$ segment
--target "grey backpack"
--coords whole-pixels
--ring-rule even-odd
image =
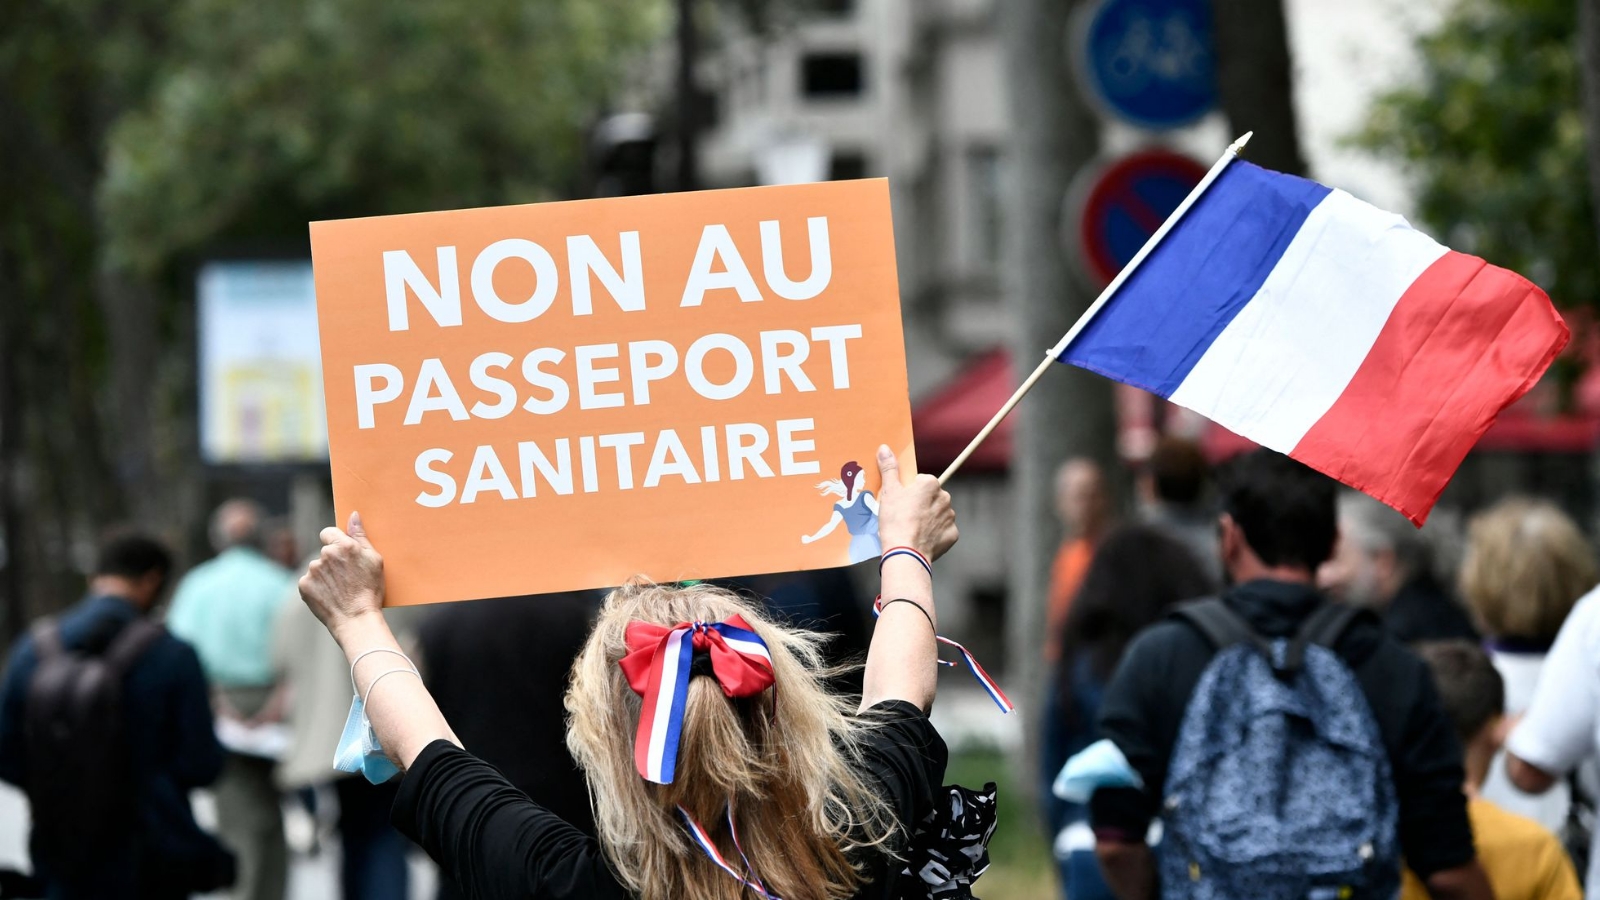
[[[1331,648],[1361,611],[1329,603],[1313,613],[1291,639],[1266,640],[1219,599],[1186,603],[1173,614],[1197,629],[1217,648],[1186,709],[1164,787],[1163,830],[1159,861],[1163,897],[1199,900],[1389,900],[1399,894],[1400,858],[1397,834],[1398,803],[1389,761],[1375,718],[1355,676]]]

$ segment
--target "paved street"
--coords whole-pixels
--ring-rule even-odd
[[[337,843],[325,841],[321,852],[315,855],[297,851],[293,856],[289,895],[290,900],[338,900]],[[8,785],[0,784],[0,868],[28,869],[26,842],[28,814],[26,801],[21,793]],[[435,893],[436,873],[431,863],[419,852],[413,856],[411,900],[431,900]],[[303,846],[311,827],[310,818],[291,813],[291,843]],[[204,824],[211,820],[209,798],[201,794],[196,799],[197,813]],[[220,894],[214,900],[224,900]]]

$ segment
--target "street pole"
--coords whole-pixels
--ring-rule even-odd
[[[1308,169],[1298,137],[1297,118],[1293,95],[1293,63],[1289,43],[1285,0],[1211,0],[1217,85],[1220,104],[1234,133],[1253,129],[1261,135],[1250,150],[1251,161],[1266,168],[1303,176]]]
[[[678,161],[677,188],[681,191],[695,190],[698,185],[698,161],[696,140],[699,122],[699,100],[695,70],[698,54],[698,37],[694,13],[695,0],[677,0],[677,109]]]
[[[1596,233],[1600,235],[1600,10],[1593,2],[1579,2],[1578,7],[1580,80],[1586,133],[1586,158],[1591,206],[1595,219]],[[1590,479],[1593,486],[1600,487],[1600,446],[1590,454]],[[1600,527],[1600,508],[1591,512],[1591,524]]]
[[[1066,42],[1069,15],[1085,0],[1006,0],[999,7],[1011,134],[1006,190],[1006,297],[1012,313],[1011,357],[1019,379],[1035,367],[1048,341],[1066,333],[1090,305],[1093,295],[1069,267],[1062,245],[1065,195],[1074,176],[1092,162],[1099,149],[1099,122],[1074,83]],[[1006,606],[1007,684],[1024,716],[1024,753],[1013,762],[1020,777],[1033,778],[1045,694],[1043,652],[1049,568],[1060,538],[1053,502],[1054,469],[1074,455],[1092,458],[1114,473],[1116,428],[1110,381],[1067,365],[1038,384],[1027,402],[1018,409],[1011,472],[1013,513]]]

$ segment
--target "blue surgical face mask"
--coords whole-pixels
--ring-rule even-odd
[[[344,729],[336,749],[333,763],[335,770],[352,773],[360,772],[371,784],[380,784],[388,781],[400,774],[400,770],[384,753],[366,715],[362,698],[357,694],[353,699]]]
[[[1101,739],[1069,759],[1060,771],[1053,785],[1053,792],[1056,797],[1074,803],[1088,803],[1099,788],[1123,787],[1143,788],[1142,778],[1132,767],[1119,747],[1109,739]]]

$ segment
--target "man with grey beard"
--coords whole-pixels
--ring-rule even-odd
[[[1340,537],[1334,556],[1318,570],[1319,586],[1345,602],[1374,609],[1381,616],[1388,631],[1403,643],[1456,639],[1477,640],[1478,635],[1466,610],[1455,600],[1436,574],[1435,549],[1428,535],[1412,526],[1398,513],[1369,496],[1351,491],[1343,493],[1338,500]]]

